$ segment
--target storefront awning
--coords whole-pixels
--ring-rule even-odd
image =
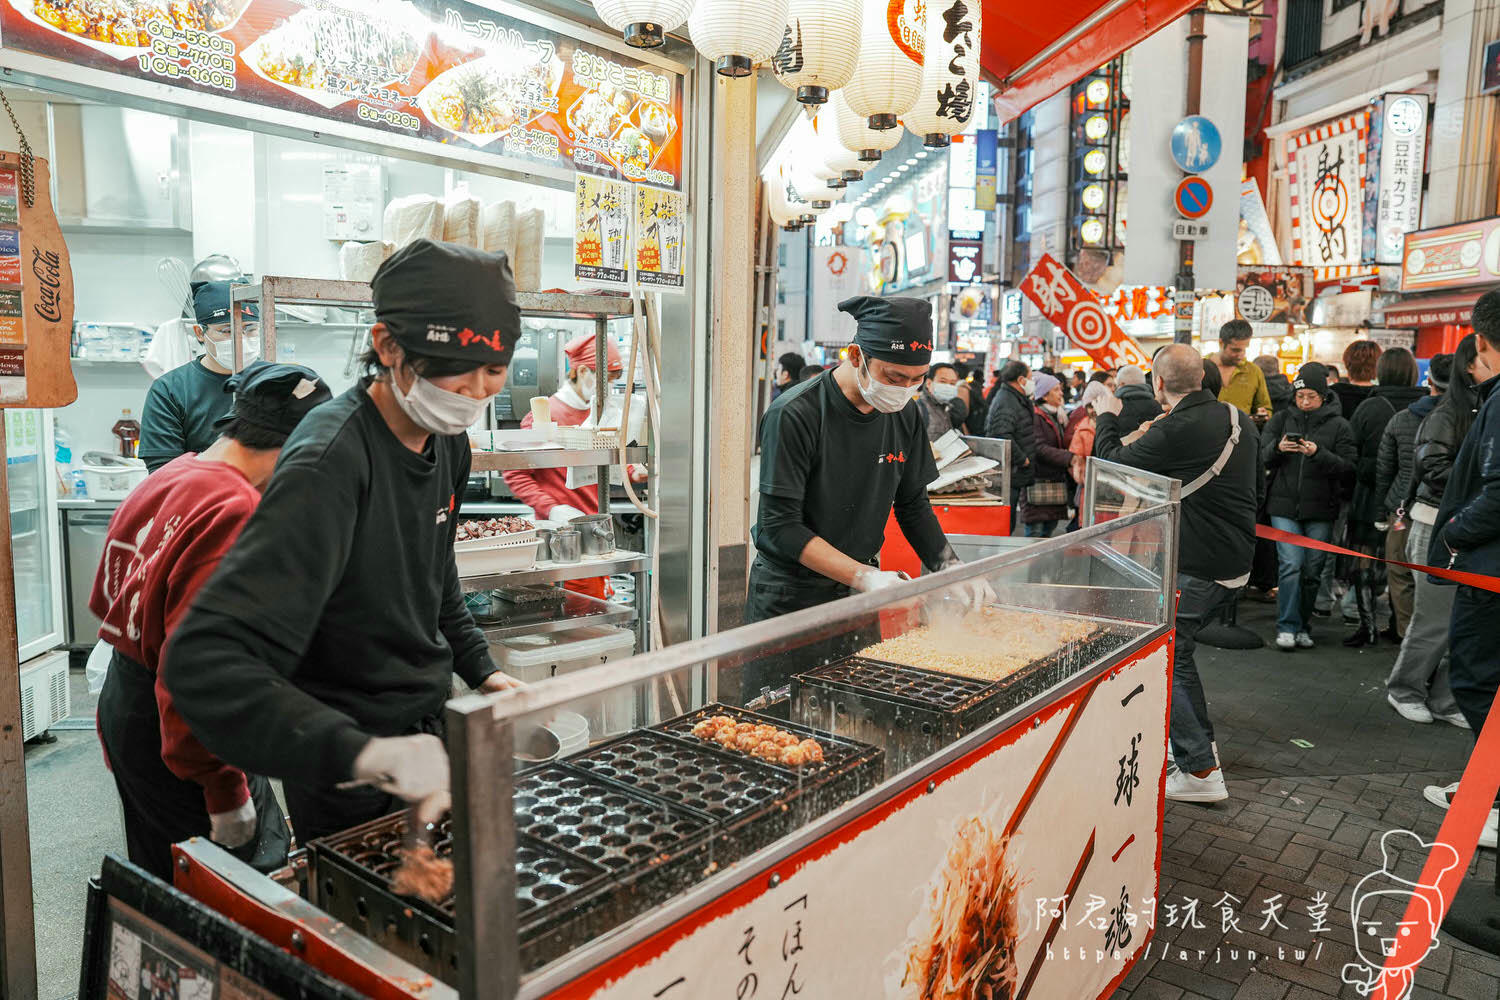
[[[1398,304],[1385,307],[1385,327],[1400,328],[1415,328],[1448,325],[1466,325],[1470,323],[1473,307],[1479,295],[1478,291],[1468,294],[1410,297]]]
[[[982,68],[990,82],[998,87],[996,106],[1002,121],[1009,121],[1168,24],[1200,2],[1196,0],[1053,0],[1035,5],[983,0]]]

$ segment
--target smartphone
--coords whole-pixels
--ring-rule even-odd
[[[1287,442],[1301,445],[1305,440],[1305,436],[1297,433],[1289,433],[1283,436]]]

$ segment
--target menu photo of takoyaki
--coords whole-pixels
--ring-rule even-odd
[[[615,137],[612,146],[612,156],[624,176],[634,180],[644,178],[677,129],[671,110],[651,100],[640,100],[633,109]]]
[[[247,7],[249,0],[9,0],[11,6],[26,19],[53,31],[67,36],[118,59],[134,58],[152,43],[146,27],[154,18],[181,30],[220,31],[231,27]]]
[[[626,123],[635,103],[634,95],[606,81],[601,81],[583,92],[568,109],[567,120],[576,142],[609,153],[614,135]]]
[[[422,15],[405,0],[378,0],[359,16],[332,5],[299,10],[244,50],[242,60],[259,76],[331,109],[372,89],[405,80],[414,69],[430,29]]]
[[[433,124],[478,146],[485,146],[504,136],[513,125],[525,125],[555,107],[564,67],[555,53],[520,50],[501,55],[489,55],[448,69],[432,80],[417,96],[418,106]]]

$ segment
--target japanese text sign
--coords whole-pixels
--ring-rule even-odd
[[[1044,316],[1062,331],[1074,345],[1088,354],[1102,368],[1115,368],[1125,364],[1147,365],[1148,359],[1138,344],[1125,333],[1105,309],[1098,297],[1061,263],[1045,253],[1020,285],[1021,291],[1034,303]]]
[[[1353,265],[1362,262],[1363,199],[1368,121],[1368,110],[1360,112],[1293,137],[1288,141],[1293,231],[1293,257],[1296,263],[1315,266]]]

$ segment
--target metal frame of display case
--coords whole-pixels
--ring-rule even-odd
[[[445,715],[453,794],[453,837],[460,992],[464,997],[537,998],[557,989],[741,883],[750,869],[765,869],[919,783],[1023,718],[1043,697],[1053,702],[1114,668],[1127,657],[1170,631],[1174,624],[1179,504],[1154,505],[1105,523],[920,578],[880,592],[857,595],[835,602],[553,680],[545,685],[494,695],[470,695],[450,701]],[[1164,525],[1161,578],[1137,565],[1135,570],[1151,579],[1156,623],[1094,664],[953,743],[910,770],[830,812],[773,845],[722,870],[646,916],[583,946],[521,982],[516,895],[513,755],[516,722],[536,713],[742,655],[746,649],[774,649],[789,637],[827,628],[831,619],[854,620],[946,590],[956,583],[1023,565],[1041,555],[1090,548],[1113,551],[1103,540],[1118,530],[1155,522]],[[1056,589],[1083,592],[1089,588],[1063,586]]]
[[[574,564],[544,563],[528,570],[461,578],[465,592],[491,590],[499,587],[557,583],[616,574],[631,574],[635,581],[634,627],[638,652],[647,650],[651,602],[650,553],[655,544],[655,526],[647,518],[646,553],[619,551],[611,559],[587,560]],[[307,306],[373,309],[371,286],[363,282],[267,275],[254,284],[234,285],[231,290],[232,303],[254,303],[258,307],[262,358],[274,362],[276,354],[276,307]],[[634,317],[636,303],[629,297],[592,294],[519,292],[516,297],[522,317],[594,322],[596,357],[605,357],[609,320]],[[610,514],[610,469],[619,455],[618,450],[549,449],[513,452],[475,452],[470,471],[488,472],[593,466],[597,471],[599,512]],[[619,612],[605,610],[584,616],[529,625],[529,632],[558,631],[625,620]],[[236,308],[231,313],[235,371],[245,366],[243,319]],[[626,461],[653,467],[651,446],[626,448]],[[596,421],[602,416],[609,383],[598,378],[592,407]],[[502,626],[497,638],[513,632]]]

